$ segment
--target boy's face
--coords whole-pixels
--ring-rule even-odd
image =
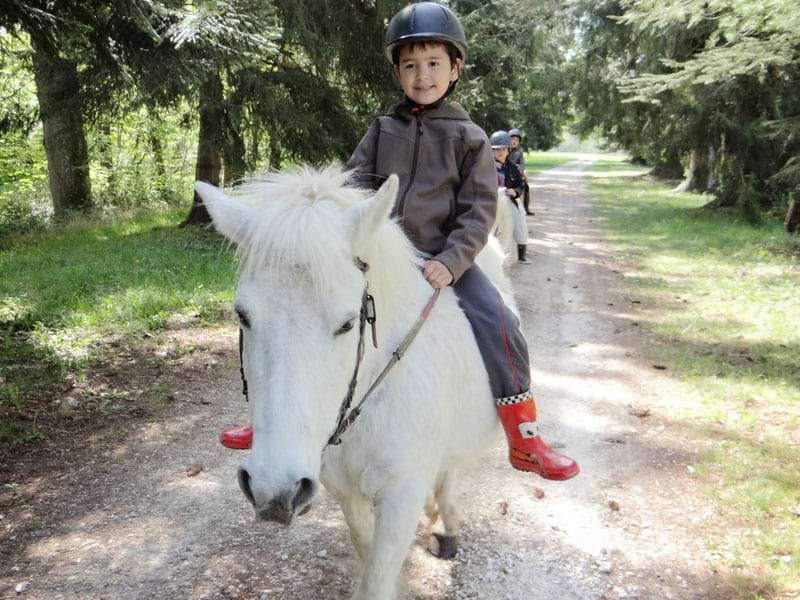
[[[518,147],[520,142],[520,138],[516,136],[512,136],[511,138],[512,144],[512,148],[516,148]]]
[[[406,45],[399,48],[399,64],[395,66],[395,73],[407,97],[418,104],[423,105],[432,104],[441,98],[447,91],[450,83],[458,79],[461,60],[456,58],[456,64],[451,64],[445,45],[441,43],[433,42],[414,46]]]
[[[500,163],[504,163],[506,160],[510,152],[509,148],[505,147],[495,148],[494,149],[495,160]]]

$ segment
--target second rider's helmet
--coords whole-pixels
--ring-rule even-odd
[[[446,6],[433,2],[417,2],[407,6],[394,15],[390,22],[385,35],[385,55],[391,64],[395,63],[395,50],[401,43],[432,41],[448,42],[453,45],[463,61],[466,57],[467,42],[464,31],[456,15]]]
[[[511,137],[508,132],[503,130],[500,130],[493,133],[490,137],[490,144],[493,149],[502,148],[512,148],[512,142]]]
[[[514,137],[522,138],[522,135],[520,129],[516,128],[512,128],[509,132],[509,136]]]

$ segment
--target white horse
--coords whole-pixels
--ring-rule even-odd
[[[307,167],[290,172],[269,174],[239,189],[233,198],[211,185],[198,182],[195,188],[207,206],[217,229],[238,247],[242,267],[234,305],[244,333],[243,365],[249,387],[249,406],[255,434],[252,450],[238,472],[240,487],[255,509],[257,518],[288,523],[309,509],[321,481],[341,505],[362,570],[351,598],[362,600],[388,600],[396,598],[400,571],[428,496],[427,511],[432,520],[441,515],[444,532],[435,534],[432,545],[443,558],[453,556],[459,527],[453,491],[456,469],[466,461],[477,458],[499,429],[488,378],[469,324],[451,288],[443,291],[413,344],[364,405],[362,414],[342,436],[342,444],[326,446],[354,372],[359,338],[359,316],[366,284],[376,303],[377,349],[373,348],[369,330],[365,336],[366,349],[355,390],[357,404],[415,322],[433,292],[420,273],[421,260],[397,224],[388,218],[397,193],[398,179],[392,175],[374,195],[344,185],[348,174],[333,166],[319,171]],[[509,283],[502,273],[501,257],[495,240],[478,260],[511,303]],[[363,273],[360,261],[370,265]]]
[[[498,200],[495,224],[493,230],[493,235],[495,236],[504,255],[504,261],[509,262],[516,259],[517,251],[517,245],[514,235],[514,218],[511,211],[514,210],[504,190],[498,191]]]

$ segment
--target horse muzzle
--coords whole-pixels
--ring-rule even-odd
[[[257,520],[277,522],[287,526],[291,524],[295,517],[303,515],[311,509],[313,499],[319,487],[319,483],[309,478],[300,478],[287,489],[275,495],[264,493],[260,490],[258,484],[244,467],[240,467],[238,471],[238,481],[241,490],[254,507]]]

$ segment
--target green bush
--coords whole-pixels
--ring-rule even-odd
[[[40,185],[27,189],[18,189],[22,186],[10,185],[0,189],[0,248],[7,247],[10,239],[16,235],[42,230],[50,222],[52,215],[52,207],[48,191],[45,186]]]

